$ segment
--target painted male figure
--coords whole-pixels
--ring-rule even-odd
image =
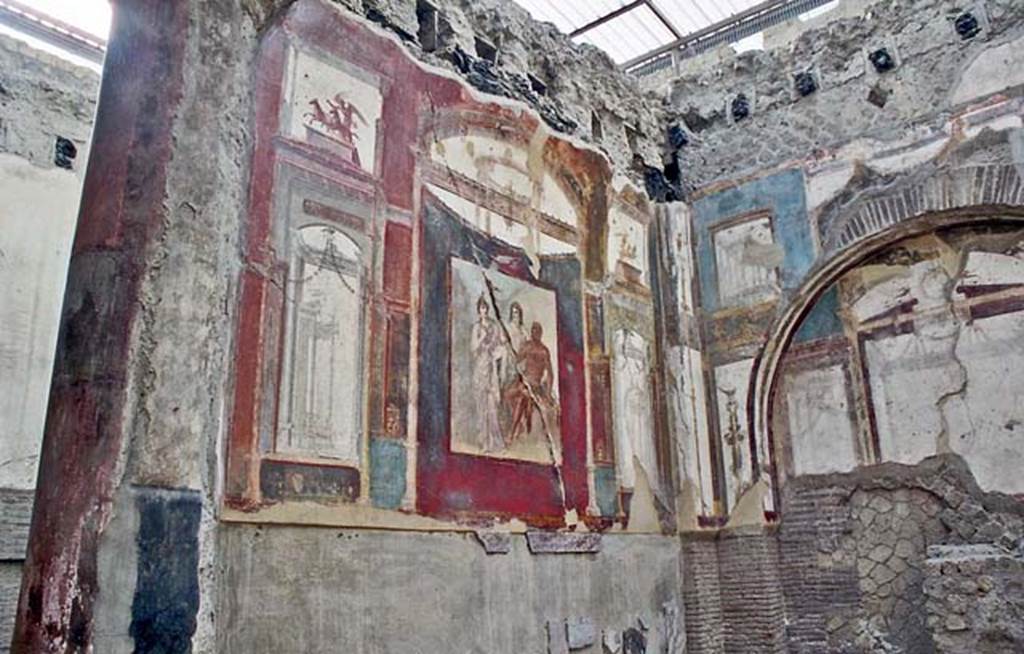
[[[516,439],[522,431],[528,434],[532,431],[533,412],[540,408],[534,405],[534,399],[548,406],[555,406],[553,391],[554,379],[550,351],[542,341],[543,329],[539,322],[532,322],[530,338],[521,345],[517,354],[517,363],[519,371],[519,379],[506,391],[506,400],[511,408],[512,418],[511,439]]]

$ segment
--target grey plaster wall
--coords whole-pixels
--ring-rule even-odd
[[[662,649],[670,638],[678,639],[682,627],[678,601],[680,584],[678,539],[658,536],[605,536],[599,554],[531,555],[523,536],[514,537],[510,554],[488,556],[473,534],[419,534],[283,527],[224,526],[218,540],[223,556],[219,565],[218,651],[227,653],[328,652],[433,654],[437,652],[480,653],[549,652],[549,629],[556,635],[550,652],[564,652],[565,620],[590,619],[599,642],[600,632],[636,628],[646,636],[649,652],[679,651]],[[600,642],[573,651],[601,653]]]
[[[34,49],[16,38],[0,35],[0,198],[0,272],[5,283],[0,288],[0,489],[30,489],[34,486],[70,244],[73,235],[100,77],[95,72]],[[57,138],[69,140],[78,152],[61,166],[55,164]]]
[[[87,153],[81,150],[88,145],[96,108],[96,98],[99,88],[99,75],[94,71],[32,48],[24,42],[6,35],[0,35],[0,152],[19,156],[43,169],[54,167],[54,141],[58,135],[71,140],[80,148],[77,160],[83,168]]]

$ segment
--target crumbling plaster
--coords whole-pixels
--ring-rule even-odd
[[[1024,551],[1009,552],[987,545],[966,545],[962,546],[938,546],[929,548],[925,566],[924,592],[927,599],[927,621],[935,634],[935,651],[939,654],[970,652],[993,654],[1020,650],[1024,645],[1024,596],[1021,592],[1020,580],[1024,573]]]
[[[879,244],[874,235],[907,233],[915,228],[893,226],[921,217],[955,213],[976,217],[1014,214],[1016,207],[1021,125],[1018,85],[1009,53],[1023,28],[1019,5],[989,2],[962,7],[940,2],[893,6],[884,3],[848,2],[800,27],[780,28],[766,35],[766,50],[735,55],[727,48],[681,64],[681,74],[673,80],[670,95],[675,112],[692,137],[678,152],[691,202],[726,202],[725,198],[747,193],[763,180],[788,170],[800,174],[803,189],[790,188],[786,194],[805,193],[812,248],[797,248],[814,263],[783,285],[778,303],[735,324],[747,326],[723,333],[721,322],[714,322],[703,346],[711,351],[740,348],[756,357],[752,430],[764,434],[764,385],[774,374],[774,357],[792,335],[797,321],[827,284],[821,283],[839,260],[847,263]],[[968,10],[979,18],[981,33],[962,40],[952,20]],[[866,56],[879,47],[895,52],[896,69],[880,74]],[[810,70],[818,81],[818,91],[801,98],[793,86],[794,73]],[[740,92],[753,99],[751,116],[738,121],[730,115],[728,104]],[[894,91],[883,108],[867,103],[866,95],[877,82]],[[973,73],[986,62],[991,65],[985,78]],[[715,270],[702,269],[700,277],[715,276]],[[784,245],[787,256],[796,256],[789,244]],[[1006,75],[990,72],[1005,65]]]
[[[1020,86],[1014,64],[1024,11],[1018,2],[989,0],[968,6],[948,1],[917,0],[903,4],[850,0],[783,38],[766,37],[765,49],[735,54],[728,46],[689,62],[667,90],[673,112],[692,134],[692,146],[680,151],[686,185],[693,189],[790,164],[812,165],[843,157],[840,151],[862,140],[894,143],[918,131],[939,131],[951,116],[988,95]],[[968,9],[979,16],[983,29],[976,37],[964,40],[955,32],[953,19]],[[751,117],[736,123],[729,113],[728,104],[740,92],[752,99]],[[878,73],[867,56],[880,47],[894,52],[897,64],[894,70]],[[803,98],[794,89],[794,74],[809,70],[816,78],[818,90]],[[874,87],[885,97],[884,107],[873,105],[867,98]]]
[[[621,71],[604,51],[587,44],[577,44],[551,24],[536,21],[519,5],[501,0],[331,0],[341,6],[363,16],[399,36],[412,53],[428,63],[454,71],[479,90],[523,101],[534,108],[556,132],[575,136],[601,148],[611,159],[618,171],[640,178],[642,171],[634,167],[634,155],[640,155],[646,164],[661,169],[665,145],[666,105],[661,95],[645,89],[637,79]],[[295,0],[247,0],[242,5],[259,30]],[[417,8],[436,11],[436,36],[429,45],[422,42]],[[497,49],[494,63],[477,54],[476,38]],[[630,145],[625,128],[636,131],[636,146]],[[527,76],[535,77],[545,88],[540,93]],[[600,124],[600,134],[594,134],[594,116]]]

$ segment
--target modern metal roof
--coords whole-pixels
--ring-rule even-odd
[[[673,57],[699,52],[724,43],[732,42],[759,32],[769,26],[827,4],[833,4],[835,0],[514,0],[536,19],[553,23],[561,31],[572,36],[575,41],[594,45],[607,52],[613,60],[627,70],[640,73],[670,65]]]
[[[28,41],[33,46],[73,60],[77,63],[91,64],[97,67],[102,64],[106,46],[106,35],[109,31],[111,8],[106,0],[0,0],[0,33],[11,34]]]

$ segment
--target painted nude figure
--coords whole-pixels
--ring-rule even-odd
[[[557,406],[553,391],[554,379],[550,351],[542,341],[543,329],[539,322],[533,322],[530,331],[530,338],[520,346],[516,359],[519,374],[518,379],[506,388],[504,396],[511,413],[511,428],[509,434],[510,441],[519,438],[523,433],[528,434],[532,431],[534,411],[542,408],[535,405],[535,401],[543,405],[544,409]]]

